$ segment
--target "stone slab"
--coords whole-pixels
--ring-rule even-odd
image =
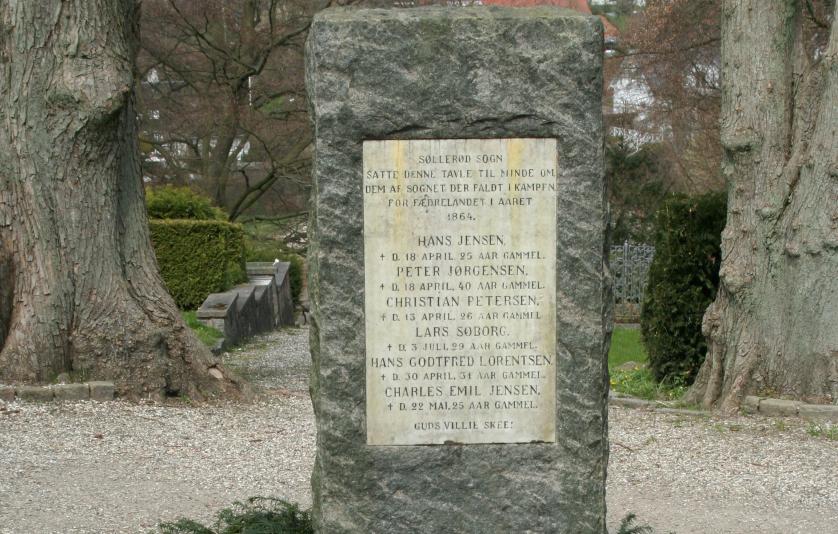
[[[71,383],[69,384],[63,384],[52,386],[54,393],[55,399],[59,401],[77,401],[89,399],[90,393],[88,384],[84,383]]]
[[[54,393],[52,389],[48,387],[34,386],[17,386],[16,391],[17,397],[21,400],[35,402],[48,402],[52,401],[54,397]]]
[[[227,292],[223,293],[215,293],[208,296],[196,313],[196,317],[200,319],[225,318],[229,315],[231,310],[237,306],[238,295],[236,293]]]
[[[281,280],[277,288],[279,314],[280,316],[280,324],[286,326],[290,326],[294,324],[294,308],[293,297],[290,284],[290,277],[286,275]]]
[[[115,393],[115,387],[113,382],[105,381],[94,381],[87,384],[90,391],[90,399],[101,402],[113,400]]]
[[[266,298],[266,291],[269,286],[265,284],[255,283],[251,281],[250,284],[253,287],[254,297],[258,305],[262,305],[263,302],[269,302],[269,298]]]
[[[278,317],[277,326],[282,325],[289,326],[294,324],[294,308],[293,299],[290,286],[290,262],[249,262],[247,265],[247,271],[249,276],[260,276],[269,275],[275,278],[276,290],[276,302]]]
[[[271,328],[274,328],[280,325],[279,302],[277,288],[275,278],[269,275],[250,275],[249,278],[250,283],[256,286],[264,285],[268,287],[268,296],[270,300],[271,316]]]
[[[279,262],[275,264],[276,270],[276,279],[280,284],[285,278],[289,276],[290,268],[290,262]]]
[[[798,408],[798,415],[803,418],[810,419],[828,421],[838,423],[838,406],[834,405],[824,405],[802,404]]]
[[[239,295],[235,292],[223,292],[209,295],[197,312],[196,315],[201,322],[222,332],[227,343],[234,345],[242,338],[241,328],[239,324],[238,305]]]
[[[236,305],[237,309],[240,314],[247,308],[254,305],[255,295],[254,296],[255,287],[250,284],[243,284],[235,287],[227,292],[237,294]]]
[[[759,410],[759,406],[761,401],[761,397],[755,396],[746,396],[743,400],[740,406],[741,410],[746,413],[751,414],[756,414]]]
[[[307,43],[307,83],[316,131],[308,276],[311,309],[312,391],[318,441],[313,478],[313,515],[317,532],[464,532],[506,532],[603,533],[605,529],[605,478],[607,459],[607,348],[610,290],[603,252],[606,215],[602,160],[601,73],[602,29],[600,20],[553,8],[507,9],[476,7],[467,9],[327,10],[314,18]],[[363,144],[371,140],[458,139],[502,139],[507,138],[557,139],[555,342],[555,441],[520,444],[464,444],[380,446],[367,444],[366,383],[367,346],[365,297]],[[440,231],[450,213],[463,211],[443,209],[430,231]]]
[[[766,416],[796,416],[798,413],[798,409],[801,403],[797,401],[786,400],[766,398],[761,400],[759,404],[759,413]]]
[[[257,325],[257,313],[254,286],[249,284],[243,284],[233,288],[227,292],[237,294],[238,296],[235,312],[238,330],[236,343],[243,340],[250,338],[258,332]]]
[[[274,261],[276,262],[248,262],[246,266],[247,272],[249,277],[260,276],[273,276],[276,286],[276,300],[279,319],[277,325],[294,325],[293,310],[293,301],[290,289],[290,262]]]
[[[252,285],[257,286],[266,286],[273,287],[275,284],[275,280],[273,276],[267,275],[253,275],[249,277],[249,281]]]
[[[276,271],[275,262],[246,262],[246,271],[248,276],[257,275],[264,275],[275,276]]]
[[[272,330],[274,326],[273,315],[273,295],[268,291],[272,289],[269,285],[257,284],[253,284],[254,289],[255,311],[254,333],[263,333]]]

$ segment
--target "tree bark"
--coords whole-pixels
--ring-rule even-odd
[[[137,46],[135,0],[3,0],[0,4],[0,198],[0,380],[43,384],[62,372],[70,372],[79,380],[106,379],[115,381],[119,394],[135,397],[183,395],[198,398],[242,391],[240,385],[218,364],[184,324],[160,277],[150,242],[138,160],[136,119],[133,107],[133,63]]]
[[[838,397],[838,136],[838,33],[834,16],[826,46],[812,48],[811,25],[800,0],[725,0],[722,15],[722,142],[724,149],[723,171],[728,183],[728,219],[722,238],[721,284],[717,298],[704,315],[703,328],[710,349],[688,399],[733,412],[745,394],[798,398],[812,402],[835,402]]]

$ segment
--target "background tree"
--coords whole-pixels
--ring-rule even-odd
[[[634,78],[650,93],[650,98],[641,99],[631,114],[611,116],[609,121],[617,127],[634,128],[660,144],[660,156],[668,161],[668,175],[664,177],[668,189],[685,193],[700,193],[723,188],[723,181],[720,173],[721,147],[719,139],[720,87],[720,0],[647,0],[645,8],[632,17],[621,37],[617,52],[606,61],[606,80],[615,80],[621,77]]]
[[[637,243],[652,243],[654,236],[654,214],[669,194],[661,177],[669,175],[669,160],[661,155],[662,149],[659,144],[648,144],[635,149],[622,138],[608,138],[605,147],[606,173],[610,187],[609,197],[611,208],[611,239],[613,244],[622,244],[625,240]]]
[[[44,382],[67,370],[87,379],[113,379],[120,393],[136,396],[186,394],[198,398],[239,389],[185,325],[159,277],[149,238],[138,159],[136,122],[133,101],[133,64],[137,44],[135,0],[41,0],[37,2],[0,2],[0,249],[0,263],[3,273],[0,309],[0,379],[8,381]]]
[[[309,149],[312,139],[305,101],[302,48],[313,13],[332,4],[327,0],[249,0],[232,3],[226,0],[148,0],[143,3],[141,23],[140,84],[140,102],[144,172],[147,178],[156,182],[197,185],[213,197],[217,205],[226,207],[233,221],[275,186],[301,203],[299,189],[306,181],[310,162]]]
[[[722,240],[721,284],[717,298],[704,315],[703,328],[710,350],[689,396],[707,406],[717,405],[726,410],[735,410],[742,396],[750,392],[789,396],[812,401],[834,401],[838,396],[838,182],[838,37],[834,0],[815,2],[804,0],[725,0],[722,4],[722,63],[721,138],[724,151],[723,171],[728,183],[728,217]]]
[[[304,87],[303,46],[313,14],[329,6],[390,7],[410,7],[434,4],[467,5],[475,2],[466,0],[251,0],[231,3],[227,0],[147,0],[142,3],[139,100],[143,173],[148,183],[186,185],[202,190],[228,211],[230,220],[239,220],[244,214],[267,215],[300,211],[307,201],[312,137]]]

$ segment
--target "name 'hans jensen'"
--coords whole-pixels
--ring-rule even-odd
[[[455,245],[460,246],[487,245],[505,245],[504,237],[497,234],[483,234],[473,235],[472,234],[455,236],[447,235],[428,235],[418,236],[417,241],[418,245],[424,247],[447,246],[451,246]]]

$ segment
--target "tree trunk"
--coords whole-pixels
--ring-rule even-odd
[[[708,355],[688,398],[727,411],[735,410],[745,393],[796,398],[814,402],[835,402],[838,397],[838,136],[838,33],[834,16],[827,44],[812,48],[812,23],[803,12],[804,0],[725,0],[722,15],[722,143],[725,151],[723,170],[728,182],[728,220],[722,236],[721,286],[717,298],[704,315],[703,330],[709,345]]]
[[[106,379],[115,381],[119,393],[133,397],[185,394],[197,398],[241,391],[240,386],[224,371],[184,324],[160,277],[150,242],[138,161],[136,123],[132,94],[136,31],[135,0],[2,0],[0,7],[0,192],[0,380],[43,383],[66,371],[79,380]]]

